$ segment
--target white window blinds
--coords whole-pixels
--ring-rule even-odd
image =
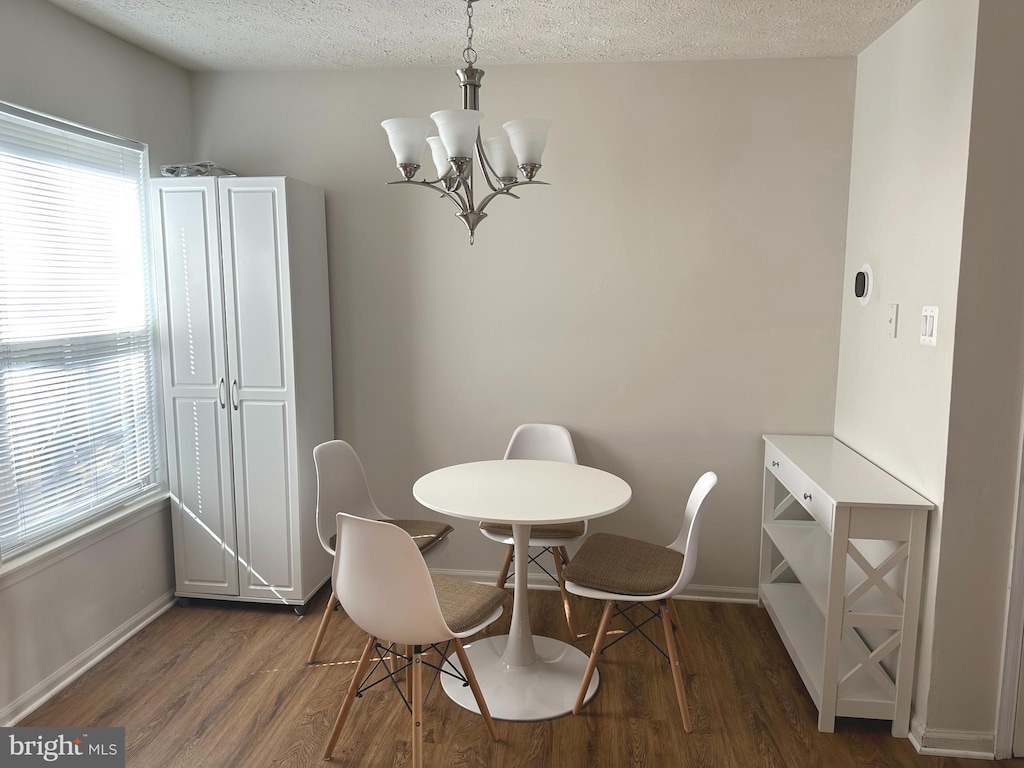
[[[96,517],[157,486],[160,458],[156,428],[153,359],[153,316],[145,225],[145,182],[147,166],[145,147],[0,104],[0,449],[0,553],[5,559]]]

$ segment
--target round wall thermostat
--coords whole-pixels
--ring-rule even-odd
[[[862,305],[866,305],[869,301],[871,296],[873,284],[873,277],[870,265],[864,264],[855,276],[854,283],[854,293]]]

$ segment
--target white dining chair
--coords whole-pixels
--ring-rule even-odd
[[[692,579],[697,563],[698,540],[704,500],[717,482],[717,474],[708,470],[696,481],[685,506],[680,532],[670,545],[662,546],[616,534],[600,533],[591,535],[579,550],[566,570],[566,589],[576,595],[603,601],[604,606],[590,657],[573,711],[577,715],[583,704],[607,631],[613,608],[618,603],[630,603],[626,610],[617,609],[633,627],[626,635],[640,628],[644,623],[660,616],[684,731],[692,731],[680,666],[680,662],[689,671],[682,638],[681,624],[673,598],[682,592]],[[640,625],[624,614],[631,608],[642,605],[650,613]],[[656,602],[659,608],[657,612],[646,606],[646,602]]]
[[[563,571],[569,560],[566,546],[582,538],[587,532],[587,521],[532,526],[530,534],[529,547],[543,549],[539,554],[529,557],[529,562],[535,563],[559,586],[568,629],[573,638],[578,638],[573,621],[569,596],[565,589]],[[568,429],[558,424],[522,424],[514,430],[504,456],[506,460],[527,459],[556,461],[578,464],[571,435]],[[506,545],[506,553],[496,584],[501,588],[507,583],[514,556],[512,528],[509,524],[482,522],[479,527],[484,536],[496,542]],[[555,574],[550,573],[537,559],[546,552],[550,552],[554,560]],[[527,563],[516,567],[529,567]]]
[[[377,683],[368,681],[378,671],[380,681],[406,671],[409,677],[409,699],[405,702],[412,714],[412,766],[418,768],[423,766],[423,665],[432,666],[436,674],[451,674],[470,687],[491,737],[497,740],[494,724],[461,641],[483,629],[501,616],[507,593],[498,588],[431,573],[410,536],[396,526],[345,514],[336,514],[337,546],[332,577],[333,592],[350,619],[369,635],[326,745],[324,760],[330,760],[356,695]],[[444,657],[448,642],[453,646],[462,668],[462,673]],[[432,647],[442,655],[438,666],[425,662],[424,653]],[[403,663],[392,670],[387,660],[400,659]],[[367,673],[373,655],[378,661]],[[404,700],[401,686],[394,685]]]
[[[342,512],[364,518],[388,522],[409,534],[422,554],[429,559],[436,557],[447,545],[447,538],[454,528],[446,523],[427,520],[389,518],[379,510],[373,500],[361,461],[350,444],[342,440],[333,440],[317,445],[313,450],[317,481],[317,497],[316,518],[318,535],[323,548],[333,557],[335,553],[336,525],[335,514]],[[337,602],[332,592],[306,663],[315,661]]]

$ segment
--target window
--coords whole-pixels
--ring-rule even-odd
[[[0,554],[8,559],[156,488],[160,463],[154,376],[154,320],[145,225],[146,147],[0,103]]]

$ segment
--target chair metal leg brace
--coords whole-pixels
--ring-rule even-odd
[[[676,611],[670,600],[658,600],[659,611],[655,612],[648,606],[642,603],[634,603],[623,611],[617,604],[609,600],[605,604],[584,678],[573,710],[574,714],[579,714],[597,662],[597,657],[609,647],[636,630],[661,653],[670,663],[676,695],[684,731],[688,733],[692,730],[684,686],[682,678],[680,657],[682,649]],[[632,629],[607,645],[602,646],[613,610],[617,615],[621,615],[632,625]],[[656,618],[661,618],[666,645],[668,649],[667,655],[640,627]],[[638,625],[627,615],[627,611],[641,604],[651,615]]]
[[[615,644],[629,636],[634,632],[639,632],[666,660],[670,660],[669,654],[662,650],[658,644],[642,630],[642,627],[653,620],[660,619],[660,613],[655,611],[644,603],[634,603],[630,605],[624,610],[619,607],[618,603],[614,603],[615,615],[621,616],[633,627],[603,647],[600,652],[600,654]],[[628,611],[638,607],[642,607],[651,614],[637,625],[628,615]]]
[[[545,554],[553,552],[551,547],[543,547],[540,552],[535,555],[529,555],[528,564],[535,564],[557,584],[560,584],[558,577],[550,572],[538,559]],[[515,570],[511,570],[504,578],[504,583],[507,583],[509,579],[513,579],[515,574]],[[510,565],[514,564],[515,559],[514,554],[509,561]]]
[[[355,671],[328,742],[324,755],[325,761],[330,759],[355,698],[361,698],[366,691],[385,681],[391,681],[408,711],[413,715],[414,753],[414,764],[417,752],[422,765],[422,744],[417,748],[415,744],[416,736],[421,735],[422,719],[422,708],[440,674],[444,673],[462,681],[465,687],[473,684],[446,656],[451,644],[450,640],[442,649],[437,644],[426,647],[414,645],[409,655],[398,653],[394,644],[384,645],[371,635],[368,639]],[[397,674],[411,667],[411,686],[410,697],[406,697],[397,681]],[[427,666],[435,670],[426,694],[422,693],[422,666]],[[432,649],[441,655],[441,665],[430,664],[422,659],[423,651]],[[366,683],[378,669],[383,669],[385,674],[370,684]],[[404,660],[403,665],[391,668],[387,663],[388,658]],[[488,728],[495,740],[493,722],[488,722]],[[374,653],[378,658],[371,668],[367,671]],[[461,643],[455,649],[461,652]],[[451,671],[443,667],[447,664]]]
[[[414,766],[422,766],[422,710],[436,681],[442,673],[462,681],[463,685],[471,687],[492,740],[498,741],[495,727],[465,654],[461,641],[457,639],[446,642],[442,650],[436,643],[426,647],[417,645],[409,649],[409,655],[397,653],[394,643],[384,646],[371,636],[367,641],[344,699],[324,753],[324,760],[330,760],[354,700],[370,689],[383,682],[390,681],[398,692],[406,708],[412,714],[412,754]],[[410,697],[406,697],[397,681],[397,673],[410,668]],[[424,661],[422,657],[424,650],[436,650],[442,657],[438,666]],[[432,668],[434,673],[425,695],[422,690],[422,670],[424,666]],[[467,673],[462,673],[446,655],[453,642],[459,659]],[[379,667],[386,672],[381,678],[371,683],[366,683]],[[387,659],[402,659],[405,663],[392,669],[387,663]],[[374,652],[378,657],[372,668],[367,671]]]
[[[390,681],[395,688],[408,712],[413,712],[410,700],[402,690],[398,682],[399,673],[409,669],[413,663],[413,656],[432,649],[438,652],[441,657],[441,662],[438,666],[421,659],[421,664],[434,670],[431,680],[423,699],[424,705],[441,673],[462,681],[464,687],[471,685],[469,681],[447,657],[452,641],[448,641],[442,648],[435,644],[426,647],[416,646],[410,655],[399,653],[395,648],[395,643],[385,646],[379,643],[375,643],[373,650],[377,655],[378,659],[364,676],[354,696],[360,699],[365,692],[382,683]],[[396,660],[401,659],[404,663],[393,668],[389,667],[387,663],[388,659]],[[384,669],[384,674],[372,682],[368,683],[378,669]],[[449,669],[445,668],[446,663]]]

